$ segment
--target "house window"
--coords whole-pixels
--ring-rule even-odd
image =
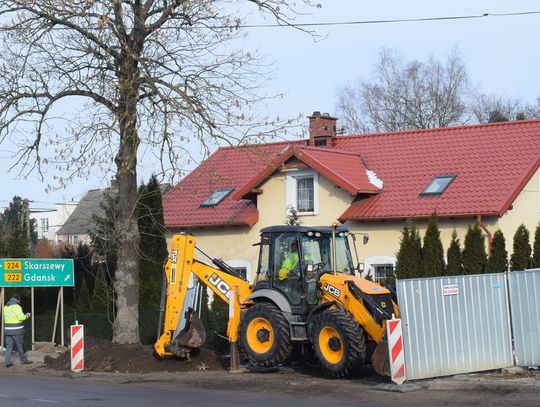
[[[291,209],[294,208],[298,215],[314,215],[318,214],[318,174],[312,170],[293,170],[286,173],[286,204],[288,215]]]
[[[397,260],[398,259],[394,256],[377,255],[368,257],[364,260],[365,275],[370,275],[374,281],[378,281],[383,280],[394,275],[394,271]]]
[[[247,268],[245,267],[233,267],[233,269],[237,274],[238,275],[245,280],[247,279]]]
[[[389,277],[392,277],[394,274],[394,266],[391,264],[376,264],[378,265],[373,265],[374,275],[373,274],[374,281],[384,280]]]
[[[231,188],[227,188],[225,189],[221,189],[212,193],[200,206],[205,207],[217,206],[224,199],[231,193],[233,189]]]
[[[302,177],[297,179],[297,208],[298,212],[314,212],[314,181],[313,177]]]
[[[228,259],[224,261],[228,265],[235,271],[237,272],[239,276],[240,276],[247,281],[251,281],[250,271],[251,267],[250,263],[246,260],[242,259]]]
[[[69,235],[68,238],[68,244],[76,246],[79,242],[79,236],[75,235]]]
[[[40,219],[41,225],[41,229],[43,232],[47,232],[49,229],[49,219],[47,218],[42,218]]]
[[[448,187],[456,177],[455,175],[448,175],[444,176],[437,176],[433,178],[427,186],[422,192],[421,195],[441,195]]]

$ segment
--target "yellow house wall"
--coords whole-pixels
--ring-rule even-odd
[[[248,227],[195,229],[191,231],[197,238],[197,245],[211,256],[226,260],[244,260],[249,264],[248,277],[252,282],[255,277],[258,254],[258,246],[251,246],[259,241],[259,230],[267,226],[284,224],[286,218],[285,175],[282,171],[269,178],[261,187],[262,192],[256,200],[259,211],[259,221],[250,231]],[[540,179],[537,171],[515,200],[511,210],[507,211],[501,218],[493,217],[482,219],[492,234],[498,229],[502,231],[506,239],[507,252],[511,253],[513,236],[518,226],[523,222],[531,233],[531,245],[533,242],[535,229],[540,220]],[[350,221],[345,224],[353,233],[367,233],[370,241],[364,246],[360,237],[357,244],[360,263],[366,263],[366,272],[369,272],[369,261],[375,259],[395,262],[395,257],[399,249],[401,231],[406,221],[376,221],[364,222]],[[303,226],[330,225],[349,206],[352,199],[351,195],[336,186],[320,174],[318,179],[319,209],[318,214],[300,217]],[[444,250],[448,248],[453,230],[456,230],[463,249],[464,237],[468,226],[477,222],[475,217],[439,219],[439,227]],[[416,224],[422,238],[426,231],[427,220],[418,220]]]
[[[500,229],[503,233],[506,239],[507,245],[507,251],[511,252],[513,236],[519,225],[524,224],[530,232],[531,244],[534,242],[534,236],[536,228],[540,221],[540,185],[539,170],[534,175],[514,201],[512,205],[512,209],[508,210],[498,221],[492,225],[493,230]]]

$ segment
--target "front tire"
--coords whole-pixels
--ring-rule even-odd
[[[316,356],[330,377],[341,377],[350,375],[364,365],[366,353],[366,338],[362,329],[356,322],[351,315],[345,312],[336,310],[328,310],[314,316],[311,323],[310,338],[314,348]]]
[[[240,329],[240,340],[243,352],[254,365],[267,367],[274,366],[282,363],[290,357],[293,348],[290,336],[289,324],[280,309],[276,305],[265,303],[260,303],[252,306],[246,311],[242,318]]]

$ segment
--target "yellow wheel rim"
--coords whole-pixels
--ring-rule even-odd
[[[258,317],[252,320],[249,324],[247,328],[247,341],[250,348],[255,352],[261,354],[268,352],[271,349],[274,342],[274,333],[271,325],[266,319]]]
[[[338,331],[334,328],[329,326],[324,326],[321,330],[318,337],[319,348],[322,355],[326,361],[332,364],[338,364],[343,358],[344,353],[341,336]]]

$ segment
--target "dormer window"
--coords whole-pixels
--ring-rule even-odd
[[[221,189],[212,193],[204,202],[199,205],[202,207],[211,207],[216,206],[228,196],[233,190],[232,188],[228,188],[226,189]]]
[[[434,177],[420,195],[441,195],[448,187],[452,183],[456,176],[457,175],[445,175],[439,176]]]

